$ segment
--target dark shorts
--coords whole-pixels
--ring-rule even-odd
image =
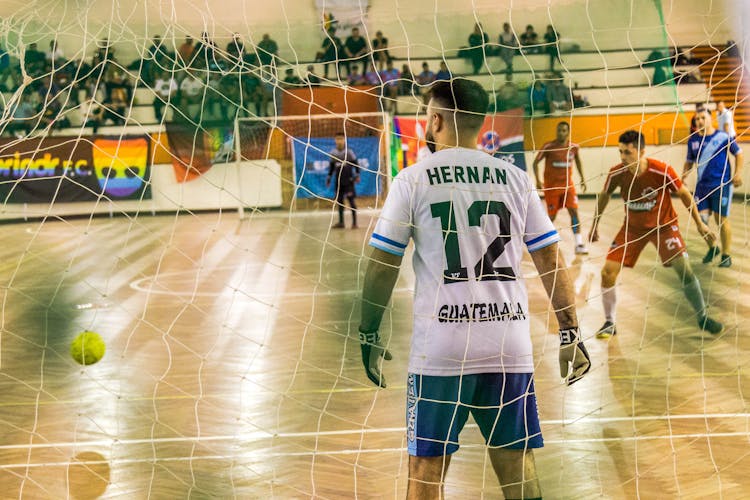
[[[539,423],[532,373],[494,373],[457,376],[422,376],[410,373],[408,377],[406,417],[408,453],[415,456],[441,456],[453,453],[459,449],[458,437],[471,412],[488,446],[515,449],[539,448],[544,446]]]
[[[697,183],[695,191],[695,197],[699,211],[709,210],[715,213],[719,213],[722,217],[728,216],[730,210],[733,191],[733,185],[728,183],[718,186],[708,186]]]

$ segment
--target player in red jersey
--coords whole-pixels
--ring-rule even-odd
[[[599,240],[597,225],[601,216],[615,190],[620,189],[625,206],[625,219],[623,225],[611,244],[601,275],[602,298],[606,321],[597,334],[597,338],[608,338],[616,333],[615,322],[616,297],[615,292],[616,279],[622,267],[633,267],[644,247],[650,242],[656,246],[663,265],[674,268],[682,282],[683,290],[697,316],[699,327],[715,335],[723,330],[722,324],[708,316],[700,284],[690,265],[684,241],[679,231],[678,218],[671,201],[670,194],[675,193],[689,211],[701,235],[712,248],[717,238],[701,219],[691,193],[683,184],[673,168],[657,160],[645,157],[645,137],[639,132],[631,130],[624,133],[619,137],[619,152],[622,162],[610,169],[603,189],[599,196],[590,235],[591,242]]]
[[[550,219],[554,221],[559,210],[564,207],[569,212],[576,245],[575,250],[576,254],[587,254],[588,252],[583,242],[578,214],[578,200],[573,181],[572,163],[574,160],[581,179],[583,193],[587,190],[586,184],[579,155],[579,146],[569,141],[570,127],[567,122],[561,122],[557,124],[556,140],[545,143],[532,164],[538,190],[543,190],[545,202]],[[538,165],[545,158],[545,165],[542,184],[539,177]]]

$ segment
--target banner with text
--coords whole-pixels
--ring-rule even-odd
[[[526,170],[524,154],[523,107],[503,112],[487,115],[481,130],[477,138],[477,147],[494,156],[502,158],[522,169]],[[391,145],[392,175],[396,175],[398,171],[415,163],[430,154],[424,139],[427,121],[409,117],[394,117]]]
[[[0,140],[0,195],[5,203],[83,202],[103,199],[114,200],[151,199],[149,153],[149,140],[145,137],[125,137],[121,138],[91,137],[80,138],[50,137],[20,140],[14,139]]]
[[[293,161],[297,186],[295,195],[299,198],[308,198],[319,197],[335,199],[335,188],[333,181],[330,186],[326,188],[326,182],[331,158],[329,154],[335,147],[335,138],[319,138],[295,137],[293,141]],[[378,137],[347,137],[347,146],[354,152],[358,159],[360,168],[360,182],[354,187],[358,196],[375,196],[379,191],[379,173],[380,141]]]

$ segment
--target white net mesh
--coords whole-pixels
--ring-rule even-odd
[[[733,227],[732,268],[701,263],[706,246],[678,197],[672,199],[709,314],[725,325],[718,337],[701,331],[679,280],[649,244],[633,269],[624,269],[617,279],[617,335],[609,340],[593,338],[604,320],[600,275],[609,247],[624,219],[620,200],[614,197],[601,218],[599,243],[587,242],[597,201],[611,167],[619,162],[618,137],[631,128],[645,134],[647,155],[683,170],[695,104],[723,100],[733,113],[738,145],[744,146],[750,125],[747,77],[749,11],[746,2],[584,2],[445,2],[323,1],[171,3],[38,1],[7,3],[0,27],[0,193],[5,245],[0,275],[3,291],[0,362],[0,482],[7,498],[184,497],[297,498],[403,498],[408,476],[407,430],[404,412],[415,278],[410,258],[405,259],[381,331],[395,357],[385,368],[389,388],[380,391],[365,378],[356,333],[369,238],[394,175],[424,156],[426,90],[432,81],[463,76],[478,82],[490,93],[490,108],[476,146],[532,171],[539,150],[572,152],[567,143],[554,144],[559,123],[567,123],[583,169],[574,174],[582,241],[590,253],[578,253],[566,207],[554,221],[574,284],[579,320],[594,366],[585,379],[570,388],[559,385],[557,323],[531,260],[525,256],[518,273],[527,283],[538,404],[545,447],[536,452],[536,468],[545,497],[742,496],[748,484],[746,365],[748,361],[745,267],[748,237],[745,186],[736,185],[729,219]],[[503,494],[477,424],[470,418],[444,481],[447,498],[500,498]],[[335,165],[338,134],[358,158],[357,209],[359,230],[353,230],[349,199],[336,196],[342,165]],[[101,334],[107,348],[101,362],[78,366],[69,353],[72,339],[85,329]],[[540,183],[551,163],[538,163]],[[690,173],[685,184],[693,191],[697,175]],[[547,203],[553,194],[545,184],[540,191]],[[336,228],[341,206],[344,229]]]

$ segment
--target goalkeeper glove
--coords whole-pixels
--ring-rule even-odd
[[[561,377],[565,379],[566,383],[570,385],[581,379],[589,370],[591,366],[590,357],[581,339],[578,327],[573,327],[559,330],[560,342],[559,359],[560,373]]]
[[[382,374],[382,359],[391,360],[392,356],[390,352],[381,345],[378,331],[368,332],[363,332],[360,327],[359,335],[362,357],[362,361],[364,365],[367,377],[376,385],[385,388],[386,386],[385,378]]]

